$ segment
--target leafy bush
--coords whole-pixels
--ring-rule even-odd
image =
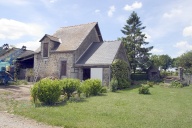
[[[69,78],[65,78],[65,79],[60,80],[60,85],[64,94],[66,94],[68,99],[71,97],[73,92],[77,91],[79,94],[81,92],[79,88],[80,88],[80,83],[81,85],[80,80],[76,79]]]
[[[117,80],[118,81],[117,88],[120,89],[126,88],[130,86],[130,83],[127,81],[130,81],[130,70],[128,66],[127,62],[126,62],[122,60],[117,59],[115,60],[114,60],[111,67],[112,73],[112,78]]]
[[[85,80],[82,84],[81,87],[82,91],[86,96],[87,97],[92,96],[90,95],[95,95],[93,96],[100,94],[98,93],[102,93],[102,88],[103,88],[101,84],[101,81],[97,79],[87,79],[89,80]]]
[[[130,87],[131,84],[128,80],[124,79],[119,79],[118,82],[118,89],[122,89]]]
[[[87,84],[89,83],[84,81],[81,85],[81,89],[80,89],[82,93],[84,93],[86,97],[89,97],[90,95],[90,88],[91,88],[89,84]]]
[[[155,83],[151,81],[147,81],[147,85],[149,85],[149,87],[153,87],[153,86]]]
[[[106,86],[102,86],[101,91],[100,89],[100,93],[107,93],[107,87]]]
[[[45,78],[47,79],[43,79],[38,82],[32,87],[31,92],[31,96],[33,97],[34,101],[34,102],[38,99],[42,102],[48,105],[52,105],[56,102],[57,102],[59,98],[61,93],[60,90],[59,81],[57,80],[52,80]]]
[[[179,81],[172,81],[171,83],[171,87],[180,88],[184,87],[183,86]]]
[[[114,92],[117,90],[118,85],[118,81],[116,79],[112,78],[110,82],[110,89],[113,93]]]
[[[139,88],[139,94],[150,94],[149,87],[150,89],[149,85],[145,84],[144,84]]]

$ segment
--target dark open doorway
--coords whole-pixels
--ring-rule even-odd
[[[83,71],[83,80],[90,79],[90,68],[84,68]]]

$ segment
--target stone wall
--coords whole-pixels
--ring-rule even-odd
[[[126,61],[128,63],[129,63],[125,50],[124,46],[122,45],[124,44],[121,44],[116,56],[116,59],[120,59]]]
[[[181,67],[179,67],[178,70],[178,76],[180,80],[181,80],[188,85],[192,84],[192,74],[187,74],[183,72],[183,68]]]
[[[102,84],[105,86],[109,86],[111,77],[111,73],[110,68],[103,68],[103,79]]]
[[[53,76],[59,78],[60,78],[60,75],[61,61],[65,60],[66,62],[67,60],[67,71],[66,76],[63,76],[68,78],[71,77],[73,78],[78,76],[77,73],[78,72],[75,72],[73,67],[74,63],[74,59],[73,52],[66,52],[60,53],[52,52],[54,53],[49,53],[49,57],[45,59],[43,58],[42,57],[40,53],[39,54],[35,54],[34,59],[34,69],[37,70],[39,66],[38,76],[41,78],[43,78],[49,76]],[[39,65],[39,63],[41,63],[40,66]]]
[[[184,82],[188,84],[186,85],[188,85],[192,84],[192,75],[190,74],[184,74],[183,77]]]

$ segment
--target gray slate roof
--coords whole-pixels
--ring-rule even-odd
[[[75,50],[80,46],[83,41],[94,27],[97,25],[97,22],[93,22],[93,23],[84,24],[72,26],[67,27],[63,27],[56,31],[57,32],[53,34],[53,36],[58,38],[61,39],[61,43],[59,47],[58,47],[56,51],[68,51]]]
[[[55,51],[61,52],[62,51],[73,51],[77,49],[81,44],[83,41],[91,31],[94,27],[95,27],[99,37],[100,41],[103,41],[99,27],[97,22],[91,22],[93,23],[82,24],[73,26],[63,27],[58,30],[52,35],[45,34],[45,36],[39,41],[41,42],[44,38],[46,35],[51,40],[57,42],[61,43],[60,44],[59,46]],[[34,52],[39,53],[41,49],[40,47]]]
[[[49,39],[55,42],[60,42],[59,39],[59,38],[46,34],[45,35],[40,41],[41,42],[44,38],[45,37],[47,36]]]
[[[17,59],[21,59],[29,56],[33,56],[35,52],[30,50],[25,50],[27,51],[24,51],[21,55],[17,57]]]
[[[103,42],[101,43],[97,42],[93,42],[90,46],[81,57],[76,63],[76,66],[84,66],[101,65],[111,65],[113,61],[114,60],[119,48],[121,44],[121,42],[119,41],[114,41],[110,42]]]

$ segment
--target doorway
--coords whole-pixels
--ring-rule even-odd
[[[90,68],[84,68],[83,71],[83,80],[91,79],[90,78]]]

